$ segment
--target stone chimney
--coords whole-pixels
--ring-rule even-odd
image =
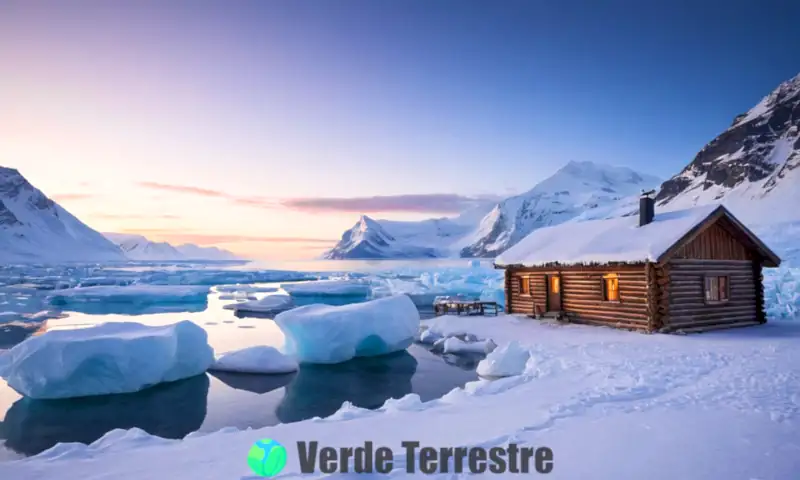
[[[640,227],[648,224],[652,222],[654,218],[655,199],[653,197],[655,190],[643,191],[640,197],[639,210],[639,225]]]

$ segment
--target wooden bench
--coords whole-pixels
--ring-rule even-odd
[[[469,315],[485,315],[489,313],[493,315],[498,315],[500,310],[499,305],[494,301],[464,300],[442,300],[434,303],[434,311],[435,315],[445,315],[451,313],[458,315],[464,314]]]

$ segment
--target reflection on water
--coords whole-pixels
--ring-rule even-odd
[[[152,434],[167,438],[181,438],[193,431],[211,432],[224,427],[255,428],[331,415],[346,401],[363,408],[379,408],[388,398],[399,398],[409,393],[417,393],[424,402],[438,397],[477,378],[474,368],[481,356],[438,356],[417,345],[411,345],[407,351],[379,357],[361,358],[336,365],[303,365],[298,373],[285,375],[259,375],[216,372],[130,394],[62,400],[42,400],[22,399],[0,379],[0,419],[0,440],[6,439],[5,447],[26,455],[36,454],[60,442],[91,443],[113,429],[139,428]],[[79,328],[109,321],[134,321],[149,325],[163,325],[187,319],[205,327],[210,343],[217,353],[258,345],[282,346],[285,337],[269,315],[235,313],[222,307],[230,302],[211,292],[205,305],[173,305],[181,311],[164,313],[165,304],[158,306],[160,313],[131,316],[131,305],[118,305],[126,312],[110,313],[114,304],[87,304],[83,313],[67,312],[68,317],[49,321],[46,329]],[[10,346],[30,335],[38,325],[25,325],[18,328],[8,325],[0,333],[0,344]],[[296,303],[346,304],[365,300],[357,297],[295,297]],[[432,316],[432,311],[422,310],[422,317]]]
[[[295,373],[277,375],[264,375],[244,373],[210,371],[209,374],[218,379],[226,385],[234,389],[246,391],[261,395],[276,390],[285,386],[291,382],[297,374]]]
[[[388,398],[400,398],[413,391],[411,380],[417,368],[417,360],[405,350],[394,354],[377,357],[364,357],[334,365],[304,365],[295,378],[287,387],[285,395],[276,410],[277,417],[285,423],[298,421],[316,416],[325,417],[335,413],[346,400],[359,407],[372,409],[380,407]]]
[[[0,426],[0,439],[6,439],[6,447],[25,455],[34,455],[61,442],[78,442],[89,444],[113,429],[139,428],[151,434],[166,438],[181,438],[194,431],[215,431],[224,426],[259,428],[280,423],[296,422],[315,417],[327,417],[339,410],[345,401],[360,407],[372,409],[380,407],[390,398],[400,398],[410,393],[416,393],[425,401],[440,397],[449,391],[477,378],[475,372],[465,368],[463,364],[456,368],[430,352],[415,345],[407,351],[376,357],[365,357],[334,365],[302,365],[297,373],[282,375],[264,375],[218,372],[209,373],[215,380],[210,388],[209,377],[205,374],[181,381],[161,385],[136,393],[58,400],[37,400],[22,398],[13,403]]]
[[[6,439],[6,446],[24,455],[33,455],[49,448],[60,442],[72,442],[91,443],[113,429],[127,429],[137,427],[151,434],[166,438],[178,439],[198,429],[206,416],[209,378],[205,374],[180,381],[160,385],[135,393],[57,400],[38,400],[23,398],[14,403],[6,413],[5,419],[0,426],[0,436]]]

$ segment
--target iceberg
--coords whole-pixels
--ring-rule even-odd
[[[338,279],[336,280],[327,280],[311,281],[299,283],[281,284],[281,288],[292,296],[345,296],[366,297],[370,295],[372,291],[370,284],[360,280]]]
[[[57,291],[48,297],[51,304],[60,306],[94,302],[135,304],[140,306],[149,305],[180,303],[206,303],[209,288],[205,286],[167,285],[149,285],[138,284],[126,286],[98,286],[71,288]]]
[[[292,358],[283,354],[275,348],[270,346],[255,346],[240,350],[229,352],[220,356],[209,369],[216,371],[236,372],[243,373],[278,374],[294,372],[298,369],[298,363]]]
[[[529,351],[522,347],[518,341],[512,341],[494,349],[490,354],[478,364],[477,371],[478,375],[485,377],[503,377],[521,375],[525,371],[527,363],[530,357]]]
[[[236,311],[249,312],[277,312],[289,309],[294,306],[291,296],[282,294],[276,294],[274,295],[268,295],[262,298],[262,299],[224,305],[223,308]]]
[[[398,295],[365,302],[340,306],[331,306],[319,304],[306,305],[278,314],[274,320],[283,332],[286,338],[283,352],[294,356],[302,363],[318,363],[327,364],[344,362],[355,357],[380,355],[406,349],[413,341],[419,330],[420,320],[419,312],[409,297],[404,295]]]
[[[202,374],[214,361],[213,349],[208,345],[206,330],[191,321],[182,321],[174,324],[163,326],[148,326],[133,322],[118,322],[101,324],[95,327],[67,330],[51,330],[40,336],[31,337],[15,346],[0,357],[0,374],[14,390],[27,397],[41,399],[65,398],[135,392],[160,383],[170,382]]]

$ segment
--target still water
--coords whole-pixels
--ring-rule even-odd
[[[0,459],[36,454],[60,442],[90,443],[116,428],[140,428],[150,433],[167,438],[181,438],[192,432],[213,432],[225,427],[254,428],[332,415],[346,400],[362,408],[378,408],[389,398],[399,398],[409,393],[417,393],[423,401],[436,398],[477,378],[475,368],[480,356],[439,356],[420,346],[412,345],[407,351],[381,357],[363,358],[336,365],[303,365],[298,372],[286,375],[256,375],[215,372],[130,394],[62,400],[34,400],[22,398],[0,379],[0,443]],[[67,312],[68,317],[48,321],[47,329],[78,328],[108,321],[133,321],[154,325],[189,319],[204,327],[209,334],[209,342],[218,353],[260,344],[279,346],[283,343],[283,334],[269,318],[241,317],[221,307],[232,301],[220,299],[218,294],[211,293],[205,310],[138,315]],[[17,332],[6,332],[4,343],[12,343],[24,337]]]

